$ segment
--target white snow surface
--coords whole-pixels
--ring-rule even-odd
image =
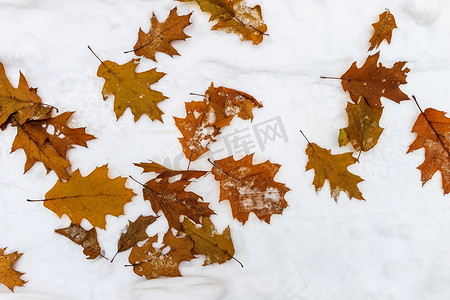
[[[289,205],[281,215],[273,215],[270,226],[252,214],[245,226],[233,219],[228,201],[218,203],[219,186],[211,174],[188,187],[200,194],[217,213],[211,218],[220,231],[230,225],[237,258],[244,264],[244,268],[234,261],[203,267],[202,257],[180,264],[181,277],[147,280],[126,267],[129,251],[119,254],[113,264],[103,259],[86,260],[82,248],[53,231],[71,224],[67,217],[59,218],[40,203],[29,203],[25,199],[42,199],[58,179],[52,171],[48,175],[40,162],[23,175],[26,158],[22,150],[9,154],[16,130],[10,127],[0,133],[0,247],[25,253],[16,266],[28,283],[12,292],[0,285],[0,299],[359,299],[450,299],[450,196],[443,196],[440,172],[422,187],[417,167],[424,160],[424,150],[405,154],[415,136],[411,131],[419,111],[412,100],[398,104],[383,98],[384,112],[380,122],[384,130],[375,149],[361,155],[360,162],[348,169],[365,180],[358,185],[367,201],[351,200],[342,192],[336,204],[331,197],[328,182],[319,193],[312,186],[314,171],[305,172],[307,143],[298,130],[303,130],[310,140],[337,153],[352,151],[351,146],[338,148],[338,129],[348,126],[345,108],[350,96],[342,90],[339,81],[319,79],[320,75],[341,76],[355,60],[361,67],[367,56],[373,24],[387,7],[394,15],[399,29],[393,31],[392,44],[382,43],[380,61],[389,68],[397,61],[408,61],[408,84],[400,88],[409,95],[415,95],[423,108],[431,107],[449,112],[450,48],[450,7],[445,0],[358,1],[354,0],[246,0],[250,6],[260,4],[269,34],[258,47],[242,41],[235,35],[210,30],[209,14],[201,12],[195,3],[181,3],[169,0],[0,0],[0,58],[13,85],[17,87],[20,69],[45,103],[58,107],[60,111],[76,111],[71,120],[71,126],[84,127],[98,139],[88,142],[89,148],[76,147],[67,153],[73,168],[85,175],[108,163],[110,178],[130,175],[144,182],[153,176],[142,172],[132,163],[151,160],[186,168],[187,160],[181,156],[180,134],[172,117],[185,117],[184,101],[199,100],[188,93],[204,93],[211,83],[243,91],[255,97],[265,107],[254,110],[254,125],[279,116],[289,139],[287,143],[282,139],[267,143],[264,151],[255,147],[254,164],[267,160],[282,165],[275,178],[292,189],[284,196]],[[172,57],[157,53],[157,63],[142,57],[139,72],[155,68],[168,74],[152,87],[170,98],[159,105],[163,112],[164,125],[145,116],[135,123],[129,108],[117,122],[113,108],[113,96],[104,102],[101,93],[104,80],[96,75],[99,62],[88,49],[88,44],[103,59],[123,64],[135,57],[133,53],[123,54],[134,46],[139,28],[148,31],[152,12],[162,21],[175,5],[183,15],[193,11],[192,24],[184,31],[193,38],[172,43],[182,56]],[[126,184],[138,194],[125,208],[126,215],[107,218],[107,230],[97,230],[106,257],[112,257],[116,251],[118,238],[130,219],[134,221],[140,214],[154,214],[148,201],[143,201],[141,186],[130,180]],[[252,126],[249,120],[234,119],[221,136]],[[167,231],[167,223],[162,217],[146,231],[151,235]],[[203,158],[190,164],[192,169],[208,169],[212,166]],[[212,149],[224,147],[224,138],[219,136]]]

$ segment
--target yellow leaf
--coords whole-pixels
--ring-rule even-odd
[[[4,253],[7,248],[0,248],[0,282],[6,286],[12,291],[14,292],[14,287],[19,286],[23,286],[26,282],[19,277],[25,274],[14,270],[15,263],[19,260],[22,255],[21,253],[15,252],[8,254]]]

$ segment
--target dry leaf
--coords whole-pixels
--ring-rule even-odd
[[[357,104],[355,104],[348,102],[346,110],[348,117],[348,127],[341,129],[339,136],[339,145],[341,146],[345,145],[350,141],[356,151],[367,151],[375,146],[383,130],[379,125],[379,123],[384,107],[372,109],[367,103],[364,98],[361,98]]]
[[[437,171],[440,171],[442,176],[442,183],[444,194],[450,193],[450,119],[445,116],[445,112],[431,108],[427,108],[424,112],[419,115],[412,129],[412,132],[416,132],[417,136],[413,143],[410,146],[407,153],[423,148],[425,149],[425,160],[418,168],[421,172],[421,179],[423,184],[430,180]]]
[[[156,52],[162,52],[167,54],[172,57],[174,55],[180,55],[177,51],[170,43],[176,40],[184,40],[190,37],[183,32],[186,27],[191,24],[189,20],[192,13],[185,15],[177,16],[177,8],[175,7],[170,12],[169,17],[163,22],[161,24],[153,13],[151,20],[151,27],[149,33],[144,33],[141,28],[139,29],[138,40],[134,47],[135,54],[139,56],[143,56],[156,61],[155,56]]]
[[[64,236],[65,236],[75,243],[83,247],[83,252],[87,257],[87,259],[94,259],[100,255],[101,251],[100,245],[99,245],[97,237],[97,233],[95,227],[90,229],[91,230],[86,230],[80,226],[72,223],[69,227],[59,229],[55,230],[55,232]]]
[[[352,100],[357,104],[360,97],[364,97],[372,108],[377,108],[381,107],[380,97],[386,97],[398,103],[402,101],[410,99],[406,94],[401,91],[399,87],[400,84],[406,84],[406,74],[410,71],[408,68],[404,68],[406,62],[396,62],[392,68],[385,68],[380,62],[378,65],[379,52],[368,57],[364,65],[360,68],[357,67],[356,62],[353,63],[349,69],[341,77],[341,83],[344,90],[349,92]]]
[[[147,173],[151,172],[158,173],[158,176],[155,178],[161,178],[170,177],[174,176],[181,175],[180,181],[181,180],[189,180],[195,178],[199,178],[205,175],[208,172],[202,171],[188,170],[186,171],[172,170],[165,167],[159,164],[154,162],[148,163],[143,162],[141,163],[135,163],[136,166],[143,168],[143,173]]]
[[[141,215],[137,220],[133,222],[129,221],[129,225],[128,225],[126,230],[120,237],[118,244],[118,248],[117,252],[111,260],[111,263],[117,254],[121,252],[125,251],[135,246],[139,242],[144,240],[148,238],[146,231],[147,227],[155,221],[158,217],[150,216],[145,217]]]
[[[284,195],[289,189],[283,184],[274,181],[274,177],[281,166],[267,161],[263,163],[254,165],[252,164],[253,154],[249,154],[240,160],[235,161],[232,156],[214,162],[214,166],[212,172],[216,180],[220,182],[220,201],[229,200],[234,218],[244,223],[248,220],[249,213],[253,211],[260,220],[270,223],[271,214],[281,214],[283,210],[287,207],[287,203],[284,199]]]
[[[194,242],[194,247],[192,251],[193,254],[198,254],[205,255],[205,261],[203,265],[207,265],[215,263],[221,264],[233,258],[235,252],[230,233],[230,228],[228,227],[224,230],[222,234],[219,234],[209,218],[203,218],[202,223],[202,227],[198,227],[193,223],[187,219],[182,222],[183,230]]]
[[[258,5],[252,8],[247,6],[244,0],[177,0],[181,2],[185,2],[196,1],[202,10],[211,14],[210,21],[218,19],[218,23],[212,27],[212,30],[218,30],[236,34],[240,36],[242,40],[247,40],[251,41],[256,45],[262,42],[265,32],[267,31],[267,27],[264,23],[261,12],[261,7]]]
[[[114,179],[109,179],[107,164],[101,167],[98,167],[86,177],[83,178],[79,170],[75,171],[67,182],[57,182],[53,188],[47,192],[44,204],[45,207],[51,210],[59,216],[66,214],[74,224],[80,224],[83,218],[88,220],[94,227],[98,227],[102,229],[106,229],[106,215],[118,216],[124,213],[123,206],[127,203],[136,195],[132,190],[125,187],[126,178],[118,177]]]
[[[374,31],[373,35],[370,40],[371,48],[370,46],[369,51],[375,49],[373,48],[378,48],[382,41],[385,40],[390,44],[392,35],[393,28],[397,28],[394,16],[387,10],[379,15],[379,21],[372,24]]]
[[[24,285],[28,281],[25,281],[20,278],[24,273],[19,272],[14,269],[15,263],[19,260],[22,255],[21,253],[15,252],[9,254],[5,254],[6,248],[0,248],[0,282],[9,288],[14,293],[14,287],[18,286],[19,287]]]
[[[168,276],[172,277],[181,276],[178,268],[181,261],[188,261],[195,258],[191,252],[194,243],[187,237],[174,237],[170,229],[163,238],[163,246],[160,248],[154,248],[152,244],[157,242],[157,236],[154,236],[147,241],[142,247],[136,246],[132,249],[129,257],[129,261],[132,265],[135,273],[140,276],[145,276],[148,280],[162,276]]]
[[[323,186],[326,179],[330,181],[331,196],[335,199],[336,203],[340,192],[343,191],[351,198],[355,198],[360,200],[364,200],[362,194],[356,185],[363,180],[358,176],[351,173],[346,168],[357,161],[350,152],[336,155],[332,155],[331,151],[320,147],[314,143],[310,143],[306,149],[306,153],[308,156],[308,161],[306,165],[306,171],[313,169],[315,170],[315,175],[313,184],[318,192]]]
[[[145,114],[149,116],[151,120],[158,120],[162,121],[161,115],[163,114],[156,104],[168,98],[160,92],[152,90],[150,86],[160,80],[166,73],[157,72],[156,68],[136,74],[135,70],[139,63],[140,59],[133,59],[124,65],[120,65],[114,62],[108,61],[102,62],[98,69],[97,75],[104,78],[105,82],[102,93],[105,101],[110,95],[115,95],[114,104],[114,109],[117,119],[122,116],[126,109],[129,107],[134,116],[134,121],[137,122],[141,116]]]

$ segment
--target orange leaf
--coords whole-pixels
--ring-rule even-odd
[[[392,35],[393,28],[397,28],[394,16],[387,10],[379,15],[379,21],[372,24],[374,31],[373,35],[370,40],[371,48],[370,46],[369,51],[379,46],[384,39],[390,44]]]
[[[177,51],[170,43],[175,40],[184,40],[190,37],[183,32],[184,28],[191,24],[189,20],[192,13],[185,15],[177,16],[177,8],[175,7],[170,12],[169,16],[164,22],[160,23],[153,12],[151,20],[151,27],[149,33],[144,33],[141,28],[139,29],[138,40],[134,47],[135,54],[139,56],[143,56],[156,61],[155,56],[156,52],[162,52],[167,54],[172,57],[174,55],[180,55]]]
[[[381,107],[380,97],[386,97],[398,103],[401,101],[410,99],[407,95],[400,90],[399,85],[402,84],[406,84],[406,74],[410,71],[408,68],[404,68],[406,62],[396,62],[392,68],[387,68],[378,63],[379,52],[368,57],[364,65],[360,68],[357,67],[355,61],[351,66],[341,77],[342,81],[341,81],[343,89],[349,92],[352,100],[357,104],[360,97],[364,97],[372,108],[377,108]]]
[[[254,212],[259,219],[269,223],[272,214],[281,214],[283,210],[287,207],[287,203],[284,199],[284,195],[289,189],[284,184],[276,182],[273,179],[281,166],[267,161],[263,163],[254,165],[252,164],[253,154],[249,154],[240,160],[235,161],[232,156],[214,162],[214,166],[212,172],[216,180],[220,181],[220,201],[229,200],[234,218],[244,223],[248,220],[250,212]]]
[[[19,272],[14,269],[15,263],[19,260],[22,255],[21,253],[15,252],[8,254],[4,253],[7,248],[0,248],[0,282],[9,288],[13,292],[14,287],[18,286],[22,286],[27,282],[20,278],[24,273]]]
[[[143,168],[143,173],[153,172],[155,173],[159,173],[159,174],[156,178],[172,177],[173,176],[181,175],[181,180],[189,180],[195,178],[199,178],[203,176],[208,172],[204,171],[198,171],[190,170],[184,171],[172,170],[165,167],[159,164],[154,162],[148,163],[143,162],[139,164],[135,163],[136,166]]]
[[[100,245],[99,245],[97,237],[97,233],[95,227],[89,230],[85,230],[84,228],[79,225],[73,223],[68,227],[54,230],[55,232],[64,236],[65,236],[75,243],[83,247],[83,252],[87,257],[87,259],[94,259],[100,255],[101,251]]]

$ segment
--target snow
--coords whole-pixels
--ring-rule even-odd
[[[211,218],[220,231],[230,225],[237,257],[244,267],[233,261],[220,265],[202,266],[203,258],[181,263],[182,278],[164,278],[147,281],[125,266],[129,252],[119,254],[113,264],[102,259],[86,260],[81,247],[53,231],[71,224],[67,217],[59,218],[39,203],[29,203],[25,199],[42,199],[58,178],[53,172],[48,175],[40,162],[23,175],[26,158],[22,150],[10,153],[16,129],[9,127],[0,133],[0,246],[24,253],[17,266],[27,284],[11,293],[5,286],[0,286],[1,299],[293,299],[450,299],[450,196],[443,196],[440,172],[422,187],[418,167],[424,160],[424,150],[405,153],[415,137],[411,130],[419,111],[411,100],[398,104],[383,98],[384,110],[380,125],[385,128],[376,147],[361,155],[360,162],[348,169],[366,180],[358,185],[367,201],[351,200],[342,192],[336,204],[332,198],[328,184],[317,194],[312,184],[314,171],[305,172],[307,143],[297,130],[302,129],[310,140],[337,153],[348,151],[351,146],[338,148],[338,130],[347,126],[345,108],[350,96],[342,90],[339,80],[320,80],[319,76],[341,76],[355,60],[360,67],[367,58],[372,25],[387,7],[395,17],[398,28],[394,31],[391,44],[382,43],[380,61],[389,68],[397,61],[407,61],[409,83],[400,88],[409,95],[415,95],[423,109],[430,107],[449,112],[448,83],[450,76],[450,8],[446,0],[342,1],[320,0],[246,0],[250,6],[260,4],[269,34],[258,47],[242,41],[235,35],[210,30],[209,15],[201,12],[197,5],[166,0],[88,0],[68,1],[46,0],[0,0],[0,58],[13,85],[17,86],[21,70],[31,87],[36,87],[44,103],[58,107],[60,112],[75,111],[71,122],[73,126],[85,128],[98,139],[88,142],[89,148],[76,147],[68,152],[72,166],[86,176],[98,166],[108,164],[110,178],[129,175],[143,182],[151,177],[132,163],[151,160],[173,167],[187,168],[178,139],[180,135],[172,118],[185,116],[184,101],[197,100],[188,93],[203,94],[211,84],[237,89],[255,97],[265,107],[254,110],[253,123],[235,118],[211,147],[211,151],[227,150],[225,136],[271,119],[279,116],[290,142],[279,139],[267,142],[262,152],[255,141],[254,163],[269,160],[282,166],[274,179],[292,189],[284,196],[289,205],[282,215],[274,215],[268,225],[252,214],[244,226],[232,218],[228,201],[218,203],[219,186],[210,175],[190,185],[189,190],[198,192],[217,213]],[[181,55],[173,58],[161,53],[156,55],[158,63],[143,58],[137,70],[141,72],[154,68],[168,74],[151,87],[170,98],[160,103],[164,125],[145,116],[135,123],[129,108],[117,122],[113,108],[113,96],[104,102],[101,93],[104,80],[96,75],[99,62],[88,49],[89,44],[101,59],[123,64],[135,57],[133,53],[123,54],[135,44],[139,28],[148,31],[152,12],[163,21],[176,4],[181,15],[194,11],[186,33],[193,38],[172,43]],[[100,243],[107,257],[114,256],[121,231],[141,214],[153,214],[149,202],[143,200],[141,186],[129,180],[127,185],[138,194],[125,208],[126,217],[107,217],[107,231],[98,230]],[[161,217],[148,230],[149,235],[167,231],[167,222]],[[211,169],[206,155],[191,164],[191,169]],[[213,157],[217,159],[229,156],[223,151]],[[236,152],[236,160],[245,154]]]

